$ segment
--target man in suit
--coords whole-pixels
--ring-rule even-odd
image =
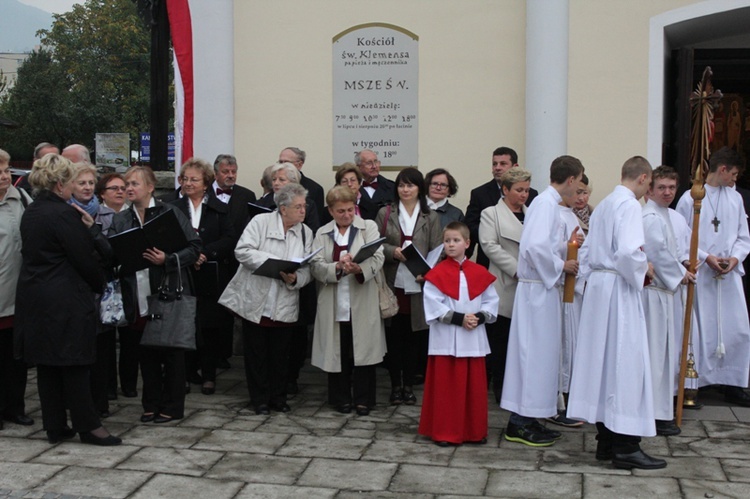
[[[247,220],[248,214],[247,203],[254,203],[256,199],[255,193],[251,190],[236,184],[238,167],[235,156],[228,154],[219,154],[214,161],[214,166],[215,180],[212,185],[211,189],[218,199],[229,206],[230,218],[235,229],[235,233],[238,238],[244,230]]]
[[[369,149],[365,149],[355,154],[355,163],[362,173],[363,181],[360,190],[363,198],[375,205],[375,209],[371,210],[373,221],[379,209],[394,201],[394,196],[395,186],[394,182],[380,175],[380,162],[375,152]]]
[[[326,207],[324,199],[325,195],[324,189],[316,182],[310,178],[305,176],[302,170],[306,157],[305,151],[295,147],[287,147],[280,152],[279,159],[279,163],[286,162],[292,163],[297,168],[300,173],[300,184],[308,191],[308,195],[315,203],[318,213],[318,218],[321,225],[327,223],[331,218]]]
[[[492,171],[493,179],[471,191],[469,204],[466,211],[465,222],[470,229],[471,237],[471,246],[466,253],[468,258],[472,255],[477,241],[481,214],[484,209],[496,205],[502,196],[500,181],[501,176],[512,167],[518,166],[518,156],[515,150],[508,147],[499,147],[492,152]],[[476,261],[487,268],[489,264],[489,259],[483,252],[480,245],[478,251]],[[538,195],[538,191],[531,188],[525,206],[529,206],[533,199]]]

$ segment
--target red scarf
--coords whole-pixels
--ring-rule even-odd
[[[455,300],[459,300],[460,272],[463,271],[466,278],[469,294],[469,299],[472,300],[483,293],[496,279],[486,268],[467,259],[460,264],[452,258],[449,257],[438,264],[425,275],[425,280],[433,284],[444,294]]]

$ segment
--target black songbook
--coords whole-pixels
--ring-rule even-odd
[[[193,279],[195,286],[195,294],[198,296],[218,296],[219,292],[219,271],[218,262],[214,261],[206,261],[200,266],[198,270],[193,269]]]
[[[248,221],[255,217],[256,215],[266,213],[270,213],[274,210],[251,202],[247,203],[248,207]]]
[[[121,266],[120,273],[131,273],[146,268],[151,264],[142,256],[146,249],[156,248],[168,254],[188,247],[188,242],[176,215],[173,210],[167,210],[145,224],[141,227],[136,227],[109,237],[108,239],[118,261]]]
[[[366,244],[362,246],[354,257],[353,256],[353,261],[358,264],[362,263],[365,260],[373,256],[387,238],[381,237],[377,239]]]
[[[295,272],[301,267],[309,263],[310,260],[319,252],[324,248],[321,247],[311,253],[300,258],[294,258],[291,260],[285,260],[269,258],[254,271],[253,274],[281,280],[280,272],[289,273]]]
[[[423,256],[413,244],[402,250],[402,254],[406,259],[404,263],[409,270],[415,277],[419,276],[423,276],[435,265],[443,250],[443,244],[440,245],[428,253],[427,257]]]

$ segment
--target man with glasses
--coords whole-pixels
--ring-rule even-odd
[[[380,175],[380,162],[375,152],[369,149],[365,149],[355,154],[354,160],[363,177],[363,181],[360,190],[363,197],[380,208],[394,201],[395,187],[394,182]],[[376,215],[378,210],[374,210]]]
[[[472,256],[477,240],[481,214],[484,209],[496,205],[502,197],[502,190],[500,184],[500,177],[512,167],[518,166],[518,156],[515,150],[508,147],[499,147],[492,152],[492,170],[493,179],[471,191],[470,202],[467,208],[465,223],[470,229],[471,246],[466,253],[467,257]],[[487,268],[489,264],[489,259],[483,252],[480,245],[478,251],[476,261]],[[533,199],[538,195],[538,191],[531,188],[525,205],[529,207]]]

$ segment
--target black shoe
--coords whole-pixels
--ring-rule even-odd
[[[612,461],[615,468],[626,469],[638,468],[639,469],[658,469],[665,468],[667,464],[666,460],[651,457],[641,450],[627,454],[614,454]]]
[[[558,431],[550,429],[538,422],[538,421],[534,420],[533,422],[528,425],[529,426],[536,431],[543,434],[547,435],[551,438],[555,440],[562,438],[562,433]]]
[[[127,398],[135,398],[139,395],[138,394],[137,390],[134,389],[130,390],[123,389],[122,391],[123,395]]]
[[[370,414],[370,410],[367,406],[363,406],[357,405],[355,409],[358,416],[366,416]]]
[[[340,413],[345,414],[349,414],[352,412],[352,408],[351,404],[343,404],[338,406],[337,407],[337,411]]]
[[[189,383],[194,384],[200,385],[203,383],[203,379],[197,372],[193,372],[193,373],[188,374],[186,379]]]
[[[676,424],[674,420],[656,420],[656,431],[657,435],[662,436],[675,436],[680,434],[681,430]]]
[[[68,440],[73,438],[76,436],[76,432],[68,427],[63,428],[65,429],[59,430],[46,430],[47,438],[49,443],[54,444],[64,440]]]
[[[400,387],[394,387],[391,394],[389,399],[390,405],[399,405],[403,403],[403,399],[402,390]]]
[[[110,417],[111,415],[111,413],[107,410],[100,410],[98,412],[100,419],[105,419]]]
[[[472,445],[486,445],[487,443],[487,439],[486,437],[476,441],[468,441],[464,442],[465,444]]]
[[[170,422],[174,420],[175,418],[171,416],[162,414],[161,413],[154,417],[153,422],[159,424],[169,423]]]
[[[291,409],[289,405],[285,403],[275,403],[269,405],[270,409],[274,411],[279,412],[285,413],[291,411]]]
[[[140,421],[144,423],[152,422],[156,418],[156,414],[154,413],[143,413],[141,417],[140,416]]]
[[[262,405],[255,406],[255,411],[256,415],[269,415],[270,411],[269,406],[265,404],[260,404]]]
[[[84,443],[101,446],[112,446],[119,445],[123,442],[120,438],[112,435],[111,434],[106,437],[98,437],[94,435],[90,432],[81,432],[80,435],[80,441]]]
[[[417,400],[411,388],[412,387],[404,387],[404,388],[402,392],[402,399],[404,404],[408,405],[412,405],[416,404]]]
[[[213,395],[215,392],[215,383],[213,382],[204,382],[202,387],[201,388],[201,393],[205,395]]]
[[[299,393],[299,389],[298,385],[296,381],[291,381],[287,383],[286,388],[286,393],[289,395],[295,395]]]
[[[452,444],[446,441],[435,441],[434,444],[440,447],[448,447],[452,445]]]
[[[726,386],[724,394],[725,401],[733,405],[745,407],[750,407],[750,396],[742,388],[734,386]]]
[[[22,414],[7,417],[3,417],[4,420],[16,424],[26,426],[30,426],[34,424],[34,420],[26,415]]]
[[[521,426],[510,423],[508,423],[504,437],[508,441],[520,443],[533,447],[545,447],[554,444],[555,439],[545,433],[539,431],[531,425],[525,425]]]

